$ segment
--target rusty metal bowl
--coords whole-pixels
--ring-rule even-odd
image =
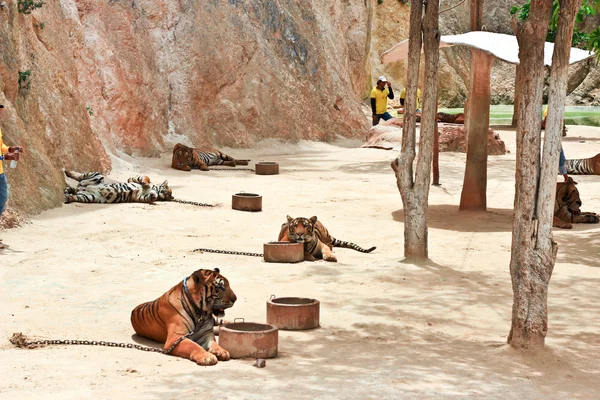
[[[258,175],[274,175],[279,174],[279,164],[276,162],[271,162],[261,161],[255,164],[255,174]]]
[[[232,195],[232,209],[243,211],[262,211],[262,196],[258,194],[241,192],[236,194]]]
[[[219,334],[219,345],[228,351],[232,359],[243,358],[272,358],[277,356],[278,348],[278,328],[268,324],[263,324],[247,322],[235,322],[221,326]]]
[[[265,262],[286,263],[295,263],[304,261],[304,243],[286,242],[270,242],[263,245],[263,257]]]
[[[319,327],[320,311],[320,302],[315,299],[295,297],[287,297],[275,298],[273,295],[267,302],[266,306],[267,312],[267,323],[275,326],[283,330],[305,330]]]

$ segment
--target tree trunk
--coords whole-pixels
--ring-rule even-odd
[[[433,182],[432,184],[436,186],[440,186],[439,165],[439,136],[438,123],[436,118],[435,130],[434,134],[433,155],[433,164],[432,162],[433,170]],[[437,100],[436,103],[437,105]]]
[[[459,210],[486,210],[487,166],[487,142],[489,128],[490,98],[490,80],[491,70],[495,57],[481,50],[471,49],[471,58],[470,101],[468,132],[467,137],[467,160]]]
[[[514,98],[513,113],[511,125],[512,127],[516,127],[517,125],[517,121],[519,106],[520,88],[521,86],[519,78],[519,68],[516,69],[515,83]]]
[[[513,20],[515,30],[519,44],[519,64],[520,93],[517,130],[517,163],[515,200],[510,270],[514,295],[511,330],[507,340],[513,347],[523,349],[535,349],[543,346],[548,328],[547,299],[548,287],[554,266],[558,248],[552,237],[552,224],[558,165],[558,155],[562,124],[570,48],[575,16],[581,4],[581,0],[560,0],[561,6],[551,73],[550,98],[553,115],[548,114],[543,154],[540,154],[541,130],[541,114],[544,72],[543,61],[543,48],[553,2],[542,0],[532,0],[528,21],[517,23]]]
[[[402,148],[400,155],[392,164],[396,177],[403,204],[405,220],[404,227],[404,256],[410,259],[423,259],[428,257],[427,222],[427,207],[432,159],[432,151],[437,110],[437,74],[439,55],[439,37],[438,24],[439,2],[428,2],[426,9],[425,20],[423,20],[423,3],[418,1],[411,3],[406,97],[403,129]],[[422,36],[422,30],[426,40],[425,51],[425,78],[423,110],[421,120],[420,146],[416,170],[412,170],[416,154],[416,104]]]

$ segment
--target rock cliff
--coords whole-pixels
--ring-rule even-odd
[[[196,145],[249,146],[263,138],[330,140],[338,136],[362,136],[369,125],[362,112],[360,102],[368,77],[369,5],[363,0],[335,0],[327,2],[216,0],[199,1],[141,0],[66,0],[48,1],[30,14],[18,13],[16,0],[6,0],[6,5],[0,9],[0,85],[2,89],[0,100],[6,107],[0,123],[7,143],[24,145],[28,150],[18,168],[7,172],[12,194],[9,206],[28,214],[59,205],[62,200],[62,167],[84,170],[111,170],[110,155],[125,154],[151,156],[169,150],[173,142],[180,141]]]
[[[255,0],[61,0],[49,1],[29,14],[18,13],[17,0],[5,0],[0,7],[0,102],[5,105],[0,121],[6,143],[23,145],[28,150],[17,169],[6,171],[11,187],[10,208],[27,215],[62,204],[63,169],[110,171],[112,158],[125,154],[151,157],[170,150],[175,142],[198,145],[247,147],[264,138],[330,140],[339,136],[362,137],[371,125],[362,110],[361,100],[366,100],[375,75],[388,74],[398,92],[404,84],[406,64],[381,65],[379,54],[408,36],[409,8],[404,1],[352,0],[313,1]],[[466,94],[468,50],[458,48],[443,50],[440,77],[440,105],[462,107]],[[598,104],[599,71],[590,65],[574,72],[573,87],[578,79],[583,81],[570,98],[573,103]],[[511,33],[507,10],[519,0],[501,0],[485,3],[485,29]],[[495,102],[512,102],[514,67],[500,63],[494,67],[492,95]],[[468,31],[468,1],[441,16],[441,30],[444,35]]]

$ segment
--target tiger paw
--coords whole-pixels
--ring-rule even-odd
[[[336,256],[332,254],[332,255],[325,256],[322,258],[326,261],[333,262],[337,262],[337,258]]]
[[[199,365],[205,366],[209,366],[214,365],[218,363],[218,360],[216,356],[210,353],[203,351],[205,352],[193,354],[190,357],[191,360],[195,362]]]
[[[219,361],[229,361],[230,359],[230,355],[228,351],[224,349],[217,345],[214,346],[214,347],[209,350],[211,354],[215,355]]]

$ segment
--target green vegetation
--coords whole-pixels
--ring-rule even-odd
[[[23,89],[28,90],[30,89],[31,83],[29,79],[31,72],[30,70],[28,70],[21,72],[20,70],[19,74],[19,78],[18,82],[19,88]]]
[[[86,106],[86,109],[89,115],[92,116],[93,116],[93,111],[91,107],[90,106]]]
[[[44,1],[42,0],[37,1],[35,0],[19,0],[17,1],[18,7],[18,12],[24,14],[31,14],[32,11],[38,8],[40,8],[44,5]]]
[[[583,32],[579,30],[577,25],[585,20],[589,16],[595,15],[600,9],[600,0],[583,0],[582,5],[576,17],[576,23],[572,40],[572,46],[575,47],[593,51],[595,52],[598,60],[600,60],[600,26],[591,32]],[[559,0],[553,0],[553,9],[546,40],[550,42],[554,42],[556,35],[560,7]],[[525,20],[529,17],[530,4],[529,2],[521,6],[511,7],[510,14],[515,16],[521,20]]]

